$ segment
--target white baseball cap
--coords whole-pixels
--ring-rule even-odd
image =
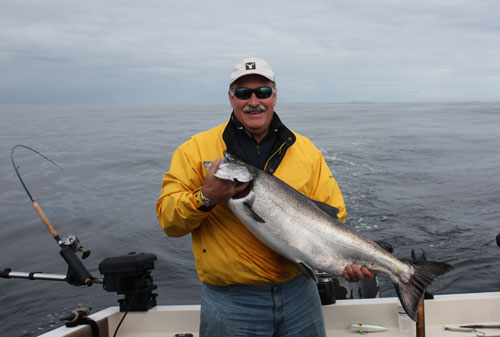
[[[246,58],[239,63],[235,65],[235,66],[231,74],[230,83],[231,84],[241,77],[248,75],[254,74],[263,76],[271,81],[275,82],[275,76],[269,64],[265,60],[258,58]]]

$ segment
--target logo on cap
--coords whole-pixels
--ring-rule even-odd
[[[253,70],[257,67],[256,66],[255,62],[249,62],[245,64],[246,68],[246,70]]]

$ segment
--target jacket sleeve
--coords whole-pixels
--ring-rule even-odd
[[[156,203],[156,213],[159,221],[163,229],[168,236],[179,237],[190,233],[199,226],[208,213],[197,209],[203,205],[200,196],[200,191],[205,178],[205,170],[201,158],[197,158],[194,151],[188,151],[188,147],[185,142],[173,154],[169,171],[164,174],[161,195]]]

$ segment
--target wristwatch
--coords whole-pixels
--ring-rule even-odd
[[[202,201],[205,207],[210,208],[214,206],[214,205],[211,201],[211,200],[204,196],[204,195],[201,189],[200,190],[200,198]]]

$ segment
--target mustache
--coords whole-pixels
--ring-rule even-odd
[[[263,112],[267,110],[267,108],[261,104],[258,105],[254,107],[249,106],[245,106],[242,111],[246,113],[256,113]]]

